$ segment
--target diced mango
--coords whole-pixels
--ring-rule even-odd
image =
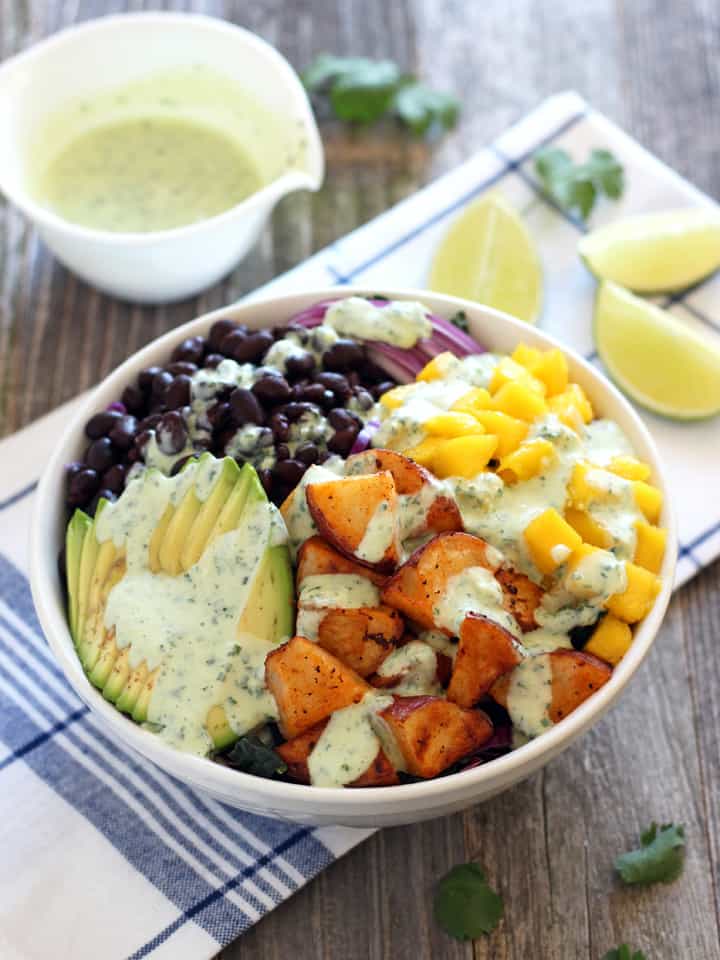
[[[615,474],[629,480],[635,480],[646,481],[650,478],[651,472],[650,465],[631,456],[616,456],[610,462],[606,469]]]
[[[504,386],[511,383],[521,383],[544,397],[545,391],[545,385],[530,373],[526,368],[509,357],[503,357],[494,369],[489,388],[490,392],[494,394]]]
[[[442,413],[428,419],[423,425],[424,428],[429,435],[450,438],[486,433],[485,427],[480,423],[470,413],[454,412]]]
[[[560,420],[568,426],[576,430],[584,423],[589,423],[593,418],[593,410],[589,400],[580,386],[571,382],[563,392],[549,398],[548,403],[549,410],[557,415]]]
[[[437,476],[443,478],[454,476],[469,478],[474,477],[484,469],[494,454],[497,446],[497,438],[488,434],[481,436],[464,436],[441,441],[441,445],[437,451],[432,457],[430,466]]]
[[[395,387],[387,391],[379,398],[379,402],[388,410],[395,410],[403,404],[416,389],[416,383],[411,383]]]
[[[493,408],[513,417],[530,422],[547,412],[547,406],[543,397],[536,391],[525,383],[517,382],[507,382],[493,396]]]
[[[441,379],[447,375],[458,362],[457,357],[448,350],[435,356],[432,360],[428,362],[416,376],[416,380],[421,381],[431,381]]]
[[[557,347],[543,352],[539,366],[533,371],[535,376],[545,385],[548,398],[564,393],[568,385],[569,372],[566,358],[563,352]]]
[[[582,462],[578,462],[573,466],[573,470],[567,488],[568,503],[577,510],[587,510],[588,506],[594,501],[598,499],[599,492],[597,488],[588,483],[587,478],[588,471],[594,469],[589,464]]]
[[[564,510],[565,519],[586,543],[602,548],[607,549],[612,546],[613,540],[609,532],[602,526],[586,511],[570,506]]]
[[[608,613],[600,622],[593,633],[590,639],[583,648],[584,652],[594,655],[614,666],[618,664],[629,648],[632,641],[632,631],[627,623]]]
[[[491,402],[491,398],[490,394],[486,389],[479,387],[475,387],[464,394],[450,407],[451,411],[466,413],[473,415],[480,411],[489,409]]]
[[[427,437],[417,445],[404,451],[404,455],[425,467],[430,467],[434,455],[446,441],[439,437]]]
[[[542,351],[538,349],[521,342],[515,349],[511,356],[516,363],[524,367],[533,375],[542,362]]]
[[[608,601],[606,605],[609,611],[617,617],[627,623],[634,623],[643,619],[651,609],[656,596],[660,590],[661,582],[653,573],[634,563],[626,562],[627,586],[624,592],[613,595]]]
[[[527,422],[510,416],[499,411],[487,410],[479,410],[475,415],[476,419],[484,426],[487,432],[495,435],[498,439],[497,456],[502,458],[514,451],[526,437],[529,427]]]
[[[663,501],[662,492],[656,487],[640,480],[637,480],[633,482],[634,497],[637,505],[642,512],[649,523],[655,524],[659,521]]]
[[[538,474],[556,458],[556,452],[553,446],[547,439],[536,439],[522,444],[513,452],[502,458],[497,472],[507,484],[526,480]]]
[[[524,530],[524,538],[534,563],[543,574],[550,574],[570,557],[582,542],[580,535],[571,527],[555,509],[549,508],[534,518]]]
[[[659,573],[662,566],[666,545],[667,533],[665,529],[656,526],[650,525],[643,521],[636,521],[635,526],[637,535],[634,562],[638,565],[655,574]]]

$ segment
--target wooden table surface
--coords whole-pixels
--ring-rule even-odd
[[[356,960],[458,958],[505,960],[598,960],[611,947],[625,940],[653,960],[709,960],[720,957],[720,765],[717,760],[720,731],[720,566],[716,563],[676,596],[652,654],[618,707],[582,740],[528,782],[464,814],[412,827],[384,830],[341,860],[223,953],[224,959]],[[349,139],[327,130],[328,176],[319,195],[290,197],[279,205],[258,249],[224,281],[195,300],[145,310],[98,294],[55,262],[17,211],[0,207],[0,434],[12,432],[90,385],[151,338],[272,278],[453,166],[551,93],[573,87],[701,188],[720,198],[720,8],[716,0],[583,0],[248,0],[147,3],[148,7],[213,13],[249,27],[277,46],[300,69],[319,51],[390,57],[462,97],[463,113],[460,128],[431,150],[375,135]],[[435,928],[431,915],[432,884],[453,864],[477,858],[505,899],[505,920],[490,938],[459,944]],[[676,884],[644,890],[621,889],[613,876],[612,862],[652,819],[687,824],[687,870]],[[2,0],[0,4],[0,56],[5,57],[70,23],[110,11],[143,9],[142,1]],[[709,478],[713,497],[719,478]]]

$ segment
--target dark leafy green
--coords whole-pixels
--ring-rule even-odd
[[[647,960],[645,954],[639,950],[632,953],[630,948],[627,944],[623,944],[616,948],[612,949],[603,956],[602,960]]]
[[[469,326],[467,316],[464,310],[459,310],[454,315],[449,318],[449,322],[457,327],[464,332],[469,333]]]
[[[459,112],[459,102],[452,96],[429,88],[410,75],[403,74],[393,61],[354,57],[344,58],[322,53],[302,74],[303,83],[308,91],[321,97],[326,96],[336,116],[346,122],[369,125],[387,116],[393,116],[419,137],[438,129],[450,129],[456,124]]]
[[[488,885],[484,872],[479,864],[471,862],[453,867],[439,882],[436,889],[434,904],[434,915],[437,922],[446,933],[460,940],[474,939],[493,930],[503,915],[503,902],[501,896]]]
[[[576,164],[564,149],[547,147],[536,152],[534,160],[535,170],[545,190],[560,206],[569,211],[577,211],[582,220],[586,220],[590,214],[598,197],[603,194],[612,199],[620,198],[624,189],[624,171],[619,162],[609,150],[593,149],[586,163]]]
[[[641,847],[621,855],[615,860],[615,868],[625,883],[647,885],[658,882],[669,883],[677,879],[683,871],[685,854],[685,840],[684,827],[667,824],[659,826],[654,822],[641,836]]]
[[[247,735],[242,737],[232,746],[230,750],[222,755],[223,762],[235,769],[261,777],[270,778],[286,773],[287,766],[278,754],[271,748],[266,745],[255,735]]]

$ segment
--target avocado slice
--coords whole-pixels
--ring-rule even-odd
[[[68,525],[66,533],[66,561],[68,596],[68,616],[71,634],[73,641],[77,642],[78,628],[79,588],[82,551],[85,538],[92,526],[92,519],[82,511],[78,509],[74,513]]]

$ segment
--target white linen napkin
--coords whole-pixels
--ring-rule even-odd
[[[4,960],[154,958],[197,960],[214,954],[336,858],[368,836],[371,831],[336,828],[308,829],[235,811],[187,788],[112,741],[71,691],[53,661],[37,623],[27,583],[27,534],[36,481],[58,434],[79,401],[75,400],[0,444],[0,774],[0,955]],[[545,273],[546,299],[541,325],[594,361],[591,331],[593,281],[579,261],[575,248],[582,226],[544,199],[534,178],[530,157],[539,146],[553,143],[582,158],[594,147],[610,148],[626,168],[627,187],[620,204],[599,204],[591,225],[631,213],[712,202],[572,93],[553,97],[457,169],[264,288],[252,297],[349,282],[369,286],[423,286],[432,252],[449,223],[465,204],[487,190],[497,189],[521,210],[538,241]],[[679,520],[680,554],[678,585],[720,554],[720,500],[708,494],[708,477],[720,477],[718,421],[678,424],[643,414],[667,465]],[[682,297],[670,298],[673,312],[711,337],[720,329],[720,279],[714,276]]]

